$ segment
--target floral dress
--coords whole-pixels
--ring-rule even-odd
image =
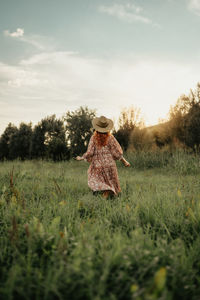
[[[108,190],[112,191],[116,195],[121,191],[119,182],[117,169],[116,165],[115,160],[119,160],[122,156],[123,152],[121,147],[113,135],[109,135],[107,143],[105,146],[99,147],[95,138],[93,134],[90,140],[87,151],[82,157],[89,162],[90,162],[90,166],[88,170],[88,186],[94,191],[103,191]]]

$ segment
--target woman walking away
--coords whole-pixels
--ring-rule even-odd
[[[126,167],[130,166],[129,162],[126,161],[123,156],[123,152],[121,147],[115,138],[110,132],[113,127],[113,121],[103,116],[100,117],[93,119],[92,124],[95,131],[91,138],[89,142],[87,151],[82,157],[78,156],[75,158],[78,160],[85,160],[90,162],[90,166],[88,170],[88,186],[90,187],[94,194],[98,192],[102,192],[104,197],[107,198],[110,196],[118,195],[119,192],[121,192],[117,169],[116,165],[115,160],[121,160]]]

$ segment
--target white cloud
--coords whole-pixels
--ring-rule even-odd
[[[125,3],[127,4],[114,4],[110,6],[107,6],[103,5],[99,6],[99,11],[103,13],[105,13],[109,15],[114,16],[121,20],[131,23],[136,22],[143,22],[141,23],[156,25],[153,21],[141,14],[143,10],[143,8],[130,3]]]
[[[45,50],[45,46],[39,41],[41,38],[40,36],[36,36],[32,35],[34,36],[28,36],[21,38],[21,41],[25,42],[29,44],[30,44],[36,48],[40,50]]]
[[[188,0],[188,8],[194,13],[199,16],[200,16],[200,0]]]
[[[24,34],[24,29],[22,28],[16,28],[18,29],[14,32],[10,32],[9,30],[4,30],[4,35],[13,38],[15,38],[21,41],[29,44],[40,50],[45,50],[45,47],[41,41],[42,37],[38,35],[28,35],[28,36]]]
[[[164,118],[169,110],[170,105],[175,103],[178,97],[183,93],[188,93],[190,88],[194,88],[200,77],[200,63],[195,65],[180,64],[173,62],[128,57],[121,59],[97,59],[84,57],[77,53],[69,52],[60,52],[47,52],[35,55],[26,60],[21,61],[17,66],[10,66],[0,62],[0,102],[1,120],[4,120],[1,126],[5,125],[5,120],[17,123],[19,120],[29,122],[31,119],[34,123],[47,115],[55,113],[60,117],[66,110],[78,108],[81,105],[86,105],[91,108],[98,108],[98,114],[104,114],[112,118],[117,118],[122,107],[133,105],[139,107],[146,117],[149,124],[156,123],[159,117]]]
[[[20,28],[16,28],[18,29],[14,32],[10,32],[9,30],[5,30],[4,33],[5,36],[16,37],[22,37],[24,34],[24,29]]]

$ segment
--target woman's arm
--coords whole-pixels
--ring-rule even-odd
[[[114,136],[111,136],[111,152],[114,160],[118,160],[123,162],[124,166],[129,167],[130,165],[130,164],[123,156],[123,151],[120,145]]]
[[[122,156],[120,160],[121,162],[122,160],[122,164],[123,163],[125,167],[129,167],[130,165],[130,163]]]
[[[89,142],[87,150],[82,156],[78,156],[77,155],[76,160],[81,161],[81,160],[85,160],[89,162],[90,162],[94,154],[94,137],[92,136]]]
[[[84,160],[84,158],[80,156],[77,156],[75,159],[79,161]]]
[[[110,137],[110,148],[112,156],[114,160],[120,160],[123,156],[123,151],[120,145],[116,139],[112,134]]]

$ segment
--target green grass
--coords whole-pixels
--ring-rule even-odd
[[[94,198],[87,186],[87,163],[74,161],[58,163],[37,161],[17,162],[5,162],[0,164],[0,299],[11,299],[90,299],[95,300],[106,299],[200,299],[200,262],[199,258],[200,240],[200,182],[199,158],[178,153],[168,156],[168,163],[158,154],[142,154],[129,157],[134,167],[130,168],[118,167],[122,191],[121,195],[115,200],[106,200],[98,196]]]

